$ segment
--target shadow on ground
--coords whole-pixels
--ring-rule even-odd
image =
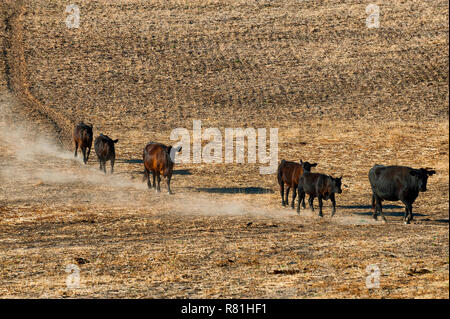
[[[270,189],[258,187],[222,187],[220,188],[194,188],[194,190],[201,192],[211,193],[222,194],[260,194],[273,193],[274,191]]]
[[[404,211],[397,211],[399,212],[393,211],[395,212],[383,212],[383,216],[403,217],[404,215]],[[372,216],[372,212],[352,212],[352,214],[356,215],[367,216]],[[427,215],[422,214],[418,213],[414,213],[413,211],[413,215],[414,217],[419,216],[429,216]],[[380,217],[380,214],[377,215]]]
[[[447,223],[448,224],[449,223],[449,219],[439,219],[435,220],[435,221],[443,223]]]
[[[369,205],[350,205],[348,206],[339,206],[340,208],[349,209],[371,209],[371,206]],[[404,206],[394,205],[383,205],[383,209],[403,208],[404,208]]]
[[[337,206],[342,209],[357,210],[364,210],[369,209],[369,211],[351,211],[351,213],[355,215],[366,216],[372,216],[371,206],[369,205],[350,205],[346,206]],[[385,211],[385,209],[393,209],[400,208],[404,209],[404,206],[394,205],[383,205],[383,215],[385,216],[402,217],[404,216],[404,210],[400,211]],[[413,212],[413,216],[429,216],[422,214]],[[378,216],[380,217],[380,215],[378,212]]]
[[[120,160],[115,161],[120,163],[135,164],[143,164],[143,160],[141,159],[136,159],[122,160],[118,159]]]

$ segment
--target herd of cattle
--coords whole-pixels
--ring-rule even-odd
[[[170,187],[170,182],[173,170],[174,164],[170,156],[171,152],[177,152],[181,151],[181,147],[172,150],[172,146],[167,146],[160,143],[151,142],[146,145],[143,152],[144,174],[144,181],[147,180],[148,189],[153,187],[150,181],[150,171],[153,176],[153,186],[158,193],[160,190],[161,175],[167,179],[168,192],[172,194]],[[114,173],[115,153],[115,145],[119,139],[113,140],[105,135],[101,134],[94,140],[94,148],[100,164],[100,169],[106,173],[106,162],[109,160],[111,164],[111,173]],[[88,160],[92,145],[93,135],[93,125],[88,125],[82,122],[73,129],[73,139],[75,146],[75,157],[77,157],[77,151],[79,146],[83,154],[83,161],[85,165]],[[157,180],[157,186],[155,182],[155,177]]]
[[[428,177],[436,173],[435,170],[427,168],[414,169],[406,166],[394,166],[374,165],[369,171],[368,175],[372,191],[372,216],[376,220],[378,211],[385,222],[385,218],[382,212],[382,201],[401,201],[405,206],[404,222],[409,224],[413,218],[412,205],[420,193],[426,191]],[[277,176],[283,206],[288,205],[288,197],[291,187],[293,191],[291,209],[295,209],[295,200],[298,194],[297,214],[300,214],[300,204],[305,209],[305,194],[310,195],[308,200],[310,208],[314,211],[313,202],[317,196],[319,203],[319,216],[323,216],[322,212],[323,200],[332,200],[332,217],[335,213],[336,207],[335,194],[342,193],[341,185],[342,177],[336,178],[323,174],[311,172],[311,168],[316,167],[317,163],[287,161],[283,159],[278,168]],[[150,142],[145,147],[143,151],[144,177],[143,181],[147,181],[148,188],[155,188],[158,193],[160,189],[161,175],[167,179],[168,191],[171,195],[170,182],[174,166],[173,157],[175,152],[181,152],[181,147],[175,149],[160,143]],[[111,161],[111,172],[113,174],[115,158],[115,144],[119,139],[113,140],[105,135],[101,134],[94,140],[94,148],[100,164],[100,169],[106,173],[106,161]],[[79,146],[83,154],[83,163],[87,163],[91,149],[93,137],[93,126],[81,122],[74,128],[73,137],[75,148],[75,157],[77,157],[77,151]],[[153,177],[153,187],[150,181],[150,171]],[[285,195],[284,189],[285,183],[287,187]]]

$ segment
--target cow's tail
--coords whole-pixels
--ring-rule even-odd
[[[147,181],[149,177],[149,172],[145,167],[144,171],[144,175],[142,181],[143,182]]]
[[[285,161],[286,160],[282,159],[278,168],[277,175],[278,182],[281,186],[282,180],[282,168],[284,165]]]
[[[165,162],[163,176],[166,177],[172,174],[173,169],[174,165],[174,163],[170,157],[170,151],[167,155],[166,153]]]
[[[149,177],[149,173],[150,173],[145,166],[145,155],[146,149],[145,147],[143,151],[143,155],[144,171],[144,175],[142,181],[143,182],[145,182]]]
[[[373,214],[375,214],[376,204],[376,198],[374,192],[372,195],[371,206]]]

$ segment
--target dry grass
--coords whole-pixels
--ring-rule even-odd
[[[449,298],[449,200],[448,48],[448,3],[444,1],[395,1],[381,5],[382,17],[380,30],[365,28],[365,1],[160,1],[79,1],[82,17],[80,30],[68,30],[64,23],[65,2],[36,1],[1,3],[0,43],[5,49],[0,59],[0,160],[0,297],[87,297],[316,298]],[[279,127],[279,159],[318,161],[317,171],[343,175],[344,191],[337,199],[337,216],[330,218],[330,202],[325,202],[324,219],[306,210],[299,217],[291,209],[281,209],[275,175],[259,175],[258,164],[185,164],[177,166],[172,185],[175,195],[155,194],[142,184],[141,148],[150,140],[172,143],[168,136],[174,127],[192,128],[192,119],[201,119],[204,127]],[[429,179],[429,190],[419,196],[414,206],[415,222],[408,226],[401,223],[402,208],[399,202],[386,209],[388,224],[373,221],[369,215],[370,191],[366,173],[374,163],[436,168],[438,173]],[[103,177],[93,156],[86,167],[73,158],[68,137],[73,124],[81,119],[94,123],[94,135],[102,132],[118,139],[116,175]],[[81,289],[66,289],[65,265],[80,262]],[[377,264],[381,272],[380,289],[366,289],[366,265]],[[65,147],[56,146],[59,139]]]

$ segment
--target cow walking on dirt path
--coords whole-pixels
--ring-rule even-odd
[[[105,135],[101,134],[94,140],[94,148],[100,163],[100,170],[103,170],[106,175],[106,161],[110,160],[111,166],[111,175],[114,171],[115,155],[115,145],[118,141],[118,139],[113,140]]]
[[[82,122],[78,123],[73,130],[73,139],[75,146],[75,152],[74,156],[77,157],[77,151],[79,146],[83,154],[83,161],[85,165],[88,160],[92,145],[93,137],[93,124],[88,125]]]
[[[146,145],[143,151],[144,173],[144,177],[143,181],[147,180],[147,183],[149,190],[152,186],[150,179],[150,171],[153,175],[153,188],[156,188],[156,192],[160,192],[160,187],[161,175],[167,179],[168,194],[173,194],[170,188],[170,184],[173,171],[175,154],[176,152],[180,152],[182,148],[181,147],[175,148],[159,143],[151,142]],[[155,177],[157,180],[157,186],[155,181]]]

